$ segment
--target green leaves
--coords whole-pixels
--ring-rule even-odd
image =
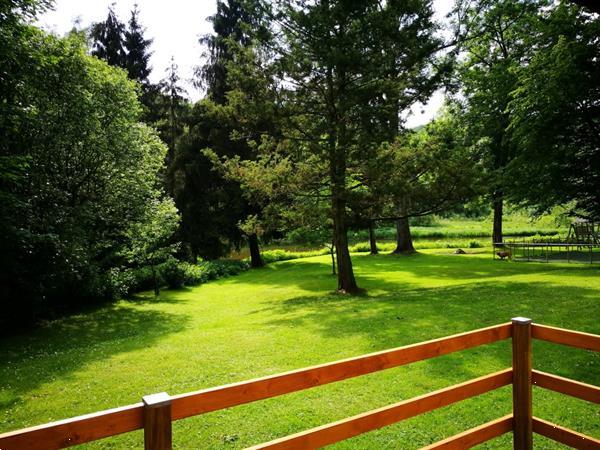
[[[159,173],[163,170],[166,148],[154,131],[138,122],[140,111],[137,86],[124,72],[88,55],[79,36],[60,38],[31,29],[10,43],[12,54],[23,56],[24,66],[32,69],[17,72],[18,80],[11,91],[5,89],[10,83],[2,84],[1,158],[0,197],[10,199],[13,213],[4,215],[4,230],[9,240],[0,251],[2,298],[20,300],[10,304],[7,316],[29,317],[90,301],[95,301],[112,296],[107,273],[113,268],[150,259],[156,260],[169,251],[170,239],[177,226],[177,217],[172,201],[165,197],[160,187]]]
[[[554,206],[571,202],[575,213],[593,218],[600,216],[600,182],[597,169],[600,165],[600,89],[598,83],[600,76],[600,54],[598,43],[600,28],[598,21],[575,6],[562,2],[550,12],[540,28],[536,52],[528,65],[519,68],[516,72],[518,81],[509,105],[511,116],[510,130],[512,141],[522,149],[521,154],[508,166],[514,180],[513,199],[523,204],[536,207],[539,212],[548,210]]]

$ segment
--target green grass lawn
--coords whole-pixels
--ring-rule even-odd
[[[454,217],[446,218],[432,217],[432,223],[427,226],[411,225],[411,231],[414,243],[415,249],[452,248],[468,248],[473,245],[486,247],[491,245],[492,227],[492,215],[480,218]],[[567,237],[569,230],[569,219],[562,218],[559,214],[561,210],[557,208],[555,212],[534,218],[523,212],[511,211],[504,216],[503,223],[504,236],[506,240],[521,239],[530,239],[534,236],[543,237]],[[284,239],[263,245],[262,250],[266,251],[282,249],[291,252],[318,252],[327,253],[327,249],[323,248],[320,244],[299,243],[289,239]],[[395,248],[396,230],[392,223],[379,223],[376,232],[378,247],[383,251],[391,251]],[[368,229],[350,230],[348,237],[355,251],[369,251]],[[235,259],[242,259],[249,258],[249,250],[246,246],[238,250],[232,251],[229,257]]]
[[[342,296],[332,293],[335,283],[327,256],[281,262],[231,278],[180,291],[164,291],[158,300],[149,295],[50,323],[37,331],[0,341],[0,432],[140,401],[143,395],[164,391],[174,394],[219,385],[417,342],[508,321],[513,316],[529,316],[537,322],[600,334],[600,273],[597,267],[573,264],[516,263],[493,261],[490,254],[450,255],[448,250],[433,250],[410,257],[354,255],[355,268],[360,285],[368,290],[367,296]],[[333,384],[175,422],[173,436],[175,448],[240,448],[353,415],[510,366],[510,342],[506,341]],[[339,449],[417,448],[510,412],[511,393],[508,387],[332,446]],[[534,388],[534,414],[599,438],[600,434],[600,408],[593,404]],[[600,354],[538,342],[534,346],[534,367],[600,386]],[[89,444],[89,448],[141,448],[141,431]],[[483,448],[510,448],[510,435],[488,442]],[[536,437],[536,448],[564,448],[546,440]]]
[[[434,218],[433,223],[427,226],[411,225],[411,232],[415,240],[424,239],[450,239],[455,240],[459,238],[491,238],[493,220],[491,215],[486,217],[478,218],[455,217],[445,218]],[[569,231],[568,219],[560,219],[554,214],[544,215],[538,218],[533,218],[522,212],[509,212],[503,219],[503,231],[505,236],[559,235],[566,236]],[[391,222],[380,224],[376,234],[382,239],[395,239],[395,228]],[[368,230],[349,232],[349,237],[353,242],[368,239]]]

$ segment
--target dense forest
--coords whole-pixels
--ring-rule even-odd
[[[309,231],[315,243],[331,247],[339,292],[359,293],[348,242],[348,230],[368,228],[375,253],[374,230],[381,222],[396,224],[398,255],[414,253],[410,225],[415,218],[451,211],[471,202],[488,205],[493,214],[493,242],[503,242],[502,218],[506,203],[540,214],[560,205],[571,215],[592,220],[600,217],[600,21],[592,3],[548,0],[457,0],[445,23],[435,22],[432,1],[252,0],[218,0],[212,33],[203,37],[194,81],[206,95],[194,104],[188,100],[174,60],[159,83],[150,83],[152,45],[136,7],[124,22],[111,7],[105,20],[59,37],[34,26],[36,18],[54,5],[48,0],[10,0],[0,4],[0,296],[3,304],[0,325],[3,329],[27,325],[77,309],[126,296],[140,290],[194,283],[196,262],[225,258],[234,248],[249,247],[251,267],[262,267],[261,245],[293,232]],[[416,102],[425,102],[439,88],[447,93],[445,106],[434,121],[418,129],[407,129],[405,115]]]

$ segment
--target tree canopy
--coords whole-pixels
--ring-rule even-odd
[[[410,225],[414,218],[463,207],[467,201],[488,202],[494,214],[493,242],[503,241],[502,223],[505,204],[540,214],[559,205],[578,217],[596,221],[600,215],[600,85],[600,22],[591,1],[457,0],[448,27],[435,21],[431,1],[253,0],[218,0],[211,33],[199,38],[203,49],[195,74],[195,84],[203,90],[204,98],[189,102],[177,64],[173,58],[160,83],[150,83],[152,49],[136,5],[125,24],[110,6],[105,20],[92,25],[88,36],[76,31],[62,38],[31,25],[39,13],[53,6],[50,0],[13,0],[0,4],[0,214],[0,291],[11,317],[36,318],[132,292],[131,285],[160,288],[160,267],[176,260],[218,259],[247,244],[252,267],[262,266],[261,245],[296,233],[308,235],[331,250],[338,292],[360,292],[349,249],[349,231],[369,227],[372,254],[377,252],[374,227],[385,221],[396,221],[397,253],[414,253]],[[406,129],[406,113],[442,86],[447,90],[446,108],[430,123],[414,130]],[[152,280],[134,284],[132,271],[150,271]]]
[[[7,303],[7,320],[16,317],[33,319],[46,313],[114,296],[110,274],[127,264],[121,253],[131,244],[132,227],[143,227],[155,219],[155,204],[162,204],[164,208],[172,208],[172,201],[163,196],[158,176],[163,167],[166,148],[153,130],[138,122],[141,110],[136,85],[122,72],[87,54],[87,48],[77,35],[61,38],[45,34],[24,24],[22,38],[9,42],[13,52],[23,55],[24,63],[33,69],[20,74],[19,84],[5,104],[20,119],[3,128],[3,135],[9,144],[3,148],[2,197],[10,200],[12,211],[3,208],[2,271],[1,296]],[[174,233],[173,222],[161,221],[165,234]]]
[[[539,212],[547,211],[556,205],[571,204],[574,212],[589,219],[600,218],[600,117],[600,21],[580,8],[564,2],[546,15],[536,42],[537,50],[528,64],[516,70],[517,84],[511,96],[509,107],[511,114],[510,125],[511,141],[522,150],[509,167],[513,184],[511,195],[513,201],[533,207]]]

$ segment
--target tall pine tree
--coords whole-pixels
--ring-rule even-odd
[[[319,1],[275,2],[276,40],[269,42],[262,51],[275,53],[272,57],[263,59],[258,67],[266,67],[277,76],[275,114],[282,122],[283,132],[279,136],[270,133],[260,141],[260,156],[254,161],[229,160],[227,164],[243,178],[242,186],[254,196],[267,199],[267,213],[273,211],[285,220],[305,205],[315,210],[324,205],[332,222],[337,266],[338,291],[352,293],[359,291],[353,270],[347,234],[351,221],[348,211],[352,208],[354,192],[366,185],[365,167],[377,154],[380,142],[390,138],[390,128],[396,134],[400,123],[399,112],[431,91],[433,52],[438,47],[430,26],[432,13],[430,2],[423,0],[408,2],[399,0],[382,3],[376,0],[349,2],[341,0],[317,0]]]
[[[139,23],[139,9],[137,3],[131,13],[127,28],[124,33],[124,39],[123,44],[126,51],[125,64],[129,77],[140,82],[145,91],[148,89],[150,83],[148,78],[152,70],[149,63],[152,53],[149,49],[154,39],[146,39],[144,36],[145,28]]]
[[[282,81],[291,88],[289,94],[294,108],[293,115],[298,139],[304,142],[291,156],[300,164],[312,157],[320,164],[313,164],[315,168],[322,167],[326,169],[318,175],[330,198],[330,213],[333,221],[338,273],[338,291],[355,292],[358,288],[355,280],[348,244],[347,232],[349,223],[347,213],[351,194],[361,179],[361,167],[376,155],[377,144],[392,129],[392,134],[398,131],[399,112],[431,91],[429,81],[432,77],[430,66],[436,41],[432,35],[431,21],[432,11],[430,2],[423,0],[407,2],[397,0],[384,3],[375,0],[360,2],[347,2],[339,0],[322,0],[314,2],[280,2],[278,19],[282,24],[282,67],[284,75]]]
[[[181,135],[183,131],[183,121],[181,115],[185,101],[186,90],[180,84],[180,77],[178,73],[178,66],[172,56],[171,61],[169,66],[166,70],[166,76],[159,84],[160,93],[163,95],[163,101],[166,105],[166,125],[161,126],[162,136],[167,142],[169,149],[167,159],[167,167],[171,164],[173,160],[175,146],[177,137]]]
[[[124,40],[125,26],[118,18],[114,10],[115,4],[113,3],[109,8],[107,19],[103,22],[99,22],[92,25],[91,30],[92,47],[91,54],[106,61],[109,65],[126,68],[126,54],[124,46]]]
[[[244,140],[231,138],[235,130],[239,129],[239,124],[230,114],[227,95],[231,90],[229,67],[240,50],[248,47],[261,29],[260,24],[259,6],[257,1],[226,0],[217,2],[217,13],[210,18],[214,32],[201,38],[200,42],[205,48],[206,64],[196,70],[196,84],[207,90],[207,100],[196,105],[187,125],[189,130],[176,154],[176,172],[174,176],[176,192],[183,218],[183,229],[194,253],[213,257],[226,250],[232,244],[238,247],[243,235],[237,224],[248,216],[259,212],[243,198],[238,183],[227,179],[213,170],[211,159],[188,154],[192,152],[197,153],[208,146],[219,156],[238,156],[244,159],[253,158],[253,151]],[[259,240],[256,233],[246,231],[252,266],[258,267],[263,265],[259,247]],[[206,247],[206,240],[214,243]],[[205,211],[200,216],[197,211]]]
[[[206,47],[206,51],[203,55],[206,59],[206,63],[196,69],[197,83],[200,87],[205,88],[210,99],[218,104],[224,104],[226,100],[226,93],[231,89],[227,81],[227,64],[233,60],[234,52],[231,47],[232,43],[245,47],[249,46],[252,40],[252,34],[257,34],[264,30],[260,26],[260,20],[259,5],[257,1],[239,0],[218,0],[217,5],[217,13],[208,19],[212,22],[214,32],[201,37],[200,44]],[[251,35],[250,29],[254,30]]]

